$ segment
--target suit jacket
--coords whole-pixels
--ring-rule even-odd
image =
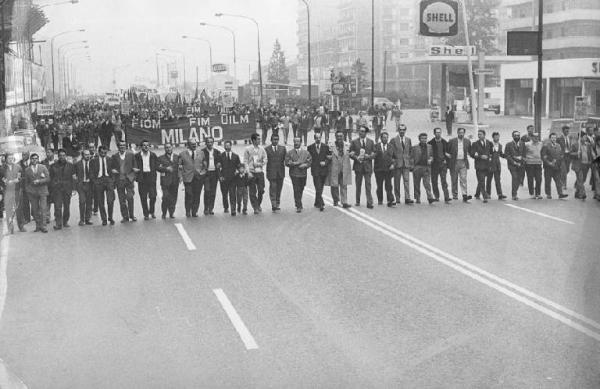
[[[172,153],[170,159],[166,154],[166,153],[157,158],[157,165],[156,169],[160,174],[160,186],[169,186],[179,184],[179,180],[181,175],[179,168],[180,162],[180,158],[178,154]],[[167,171],[168,166],[172,168],[171,172]]]
[[[497,172],[501,171],[501,162],[499,158],[504,157],[503,148],[502,144],[498,143],[498,151],[494,151],[493,148],[494,145],[492,141],[492,152],[490,164],[490,170],[494,172]]]
[[[65,149],[67,155],[73,157],[79,156],[78,155],[78,148],[79,144],[77,138],[74,133],[71,140],[69,136],[65,136],[62,140],[63,149]]]
[[[220,156],[221,169],[220,170],[220,176],[226,180],[232,180],[234,177],[241,163],[240,157],[235,153],[231,151],[231,158],[228,158],[226,152],[222,152]]]
[[[311,166],[311,156],[307,150],[303,149],[297,149],[293,148],[287,152],[285,159],[285,163],[289,168],[289,173],[290,177],[306,177],[308,168]],[[291,163],[293,162],[297,162],[304,166],[296,165],[292,166]]]
[[[325,177],[328,175],[329,171],[330,160],[327,157],[330,152],[329,146],[323,143],[320,144],[319,152],[317,152],[317,148],[315,143],[308,146],[307,150],[311,156],[311,175],[314,177]],[[321,166],[321,162],[325,162],[325,166]]]
[[[383,171],[390,171],[390,167],[395,163],[394,155],[394,148],[388,142],[385,153],[383,150],[383,143],[378,143],[375,148],[374,167],[374,172]]]
[[[32,166],[28,166],[24,174],[25,190],[28,195],[37,195],[37,196],[49,194],[48,188],[48,184],[50,181],[50,174],[47,168],[41,164],[37,164],[37,173],[34,173]],[[39,180],[38,184],[34,184],[33,180]]]
[[[100,159],[97,154],[95,157],[90,160],[90,173],[92,182],[96,183],[99,179],[98,174],[99,176],[100,170]],[[114,181],[114,176],[111,172],[115,165],[112,158],[108,156],[105,157],[106,163],[106,169],[109,181]],[[117,168],[118,170],[118,165]]]
[[[504,156],[506,158],[509,169],[517,169],[522,167],[524,162],[525,151],[521,142],[515,143],[513,140],[505,145]]]
[[[182,179],[184,183],[189,183],[193,181],[194,176],[201,176],[206,174],[206,168],[205,153],[197,149],[195,159],[192,159],[191,152],[190,150],[186,150],[179,154],[180,160],[180,164],[182,167]]]
[[[449,159],[449,169],[454,169],[455,168],[458,155],[458,138],[453,138],[448,141],[448,147],[447,156]],[[469,139],[463,137],[463,146],[464,160],[466,168],[469,169],[469,162],[468,157],[470,153],[471,143]]]
[[[74,165],[76,178],[76,183],[78,187],[81,187],[84,182],[84,161],[85,160],[81,159]],[[92,157],[88,163],[88,174],[87,179],[91,182],[93,181],[92,170],[92,159],[93,161]]]
[[[330,166],[329,174],[326,180],[326,185],[336,187],[340,185],[344,186],[352,185],[352,175],[349,147],[347,143],[344,143],[342,149],[342,153],[339,152],[335,142],[330,147],[332,158]],[[340,182],[339,178],[340,172],[342,175],[342,179]]]
[[[71,193],[74,189],[74,181],[75,169],[72,163],[66,162],[62,164],[58,161],[51,165],[49,170],[51,182],[51,188],[52,192],[56,191],[60,191],[66,193]]]
[[[562,148],[558,143],[555,147],[550,143],[543,145],[541,151],[541,157],[543,162],[544,168],[552,167],[553,168],[557,168],[561,167],[564,156]]]
[[[156,154],[150,151],[149,152],[149,162],[150,172],[143,173],[143,163],[142,156],[141,152],[135,154],[135,161],[138,169],[140,170],[137,174],[137,181],[140,182],[149,184],[156,183],[157,179],[158,158]]]
[[[361,153],[361,149],[363,148],[361,139],[357,138],[352,141],[350,145],[350,157],[354,160],[353,169],[356,172],[369,173],[373,173],[373,164],[372,160],[375,155],[375,145],[374,141],[368,138],[365,138],[365,142],[364,153],[365,158],[362,162],[357,159]]]
[[[433,149],[430,144],[426,144],[426,152],[427,154],[426,159],[427,165],[420,163],[422,157],[422,153],[421,144],[416,144],[418,145],[413,146],[411,152],[411,157],[412,159],[411,166],[431,166],[431,164],[433,161]]]
[[[220,151],[216,149],[213,148],[212,152],[213,154],[213,163],[215,164],[214,169],[218,176],[219,173],[220,167],[220,165],[219,167],[220,161]],[[213,168],[213,166],[209,166],[210,162],[210,152],[207,148],[203,148],[202,151],[204,154],[204,159],[206,166],[206,168],[207,172],[209,168]]]
[[[391,139],[389,143],[393,146],[394,150],[395,162],[395,168],[411,168],[411,157],[410,155],[412,146],[411,139],[406,136],[404,138],[405,145],[403,146],[399,135]]]
[[[112,168],[118,172],[116,173],[113,172],[115,179],[126,179],[131,182],[135,182],[136,174],[133,169],[138,167],[135,155],[132,151],[126,150],[124,160],[122,161],[118,152],[111,156],[113,166]],[[121,163],[123,163],[123,173],[121,173]]]
[[[274,150],[272,145],[265,147],[265,151],[267,155],[266,177],[268,180],[277,179],[283,179],[285,176],[285,163],[287,151],[285,146],[278,145],[276,150]]]
[[[493,147],[491,142],[486,139],[483,145],[479,139],[471,144],[471,151],[470,155],[475,161],[475,170],[489,170],[491,166],[491,159],[493,151]],[[486,159],[481,158],[485,155],[488,158]]]
[[[448,143],[445,139],[441,138],[440,142],[438,142],[433,138],[427,143],[432,146],[433,158],[432,166],[433,165],[440,167],[447,163],[447,158],[445,154],[448,150]],[[442,150],[441,151],[442,156],[440,159],[439,155],[438,146],[441,146]]]

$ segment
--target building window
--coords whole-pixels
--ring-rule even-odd
[[[399,45],[402,46],[408,46],[409,44],[409,39],[405,38],[400,38],[399,41]]]
[[[409,24],[407,23],[400,23],[398,26],[399,30],[402,31],[408,31],[409,29]]]

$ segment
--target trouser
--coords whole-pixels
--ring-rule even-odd
[[[545,166],[543,170],[544,175],[544,179],[545,193],[547,196],[551,196],[551,186],[552,180],[554,180],[557,192],[559,196],[563,194],[563,185],[561,179],[562,170],[561,167],[557,167]]]
[[[278,178],[274,179],[269,179],[269,195],[272,207],[273,208],[277,208],[280,204],[280,200],[283,184],[284,178]]]
[[[10,224],[15,220],[12,218],[16,218],[17,224],[20,229],[26,224],[23,215],[20,210],[20,202],[23,201],[22,197],[23,192],[19,190],[19,191],[16,190],[14,185],[10,184],[5,188],[4,195],[4,204],[7,218]]]
[[[352,141],[352,129],[348,128],[343,130],[344,136],[344,141]]]
[[[576,196],[582,197],[586,195],[585,188],[585,183],[588,173],[590,169],[590,164],[582,164],[580,163],[578,167],[575,171],[576,172],[575,195]]]
[[[341,201],[342,204],[348,204],[347,197],[347,185],[343,184],[339,184],[339,183],[344,181],[342,172],[341,171],[338,175],[338,186],[331,186],[331,194],[334,201],[334,204],[338,204]]]
[[[29,194],[23,190],[22,192],[21,190],[21,197],[18,208],[18,213],[21,217],[24,225],[31,221],[32,210],[30,204]]]
[[[322,207],[324,206],[323,193],[325,182],[327,177],[325,176],[313,176],[313,181],[315,189],[315,199],[314,206],[318,207]]]
[[[95,189],[95,184],[94,182],[90,182],[91,189],[92,195],[92,209],[94,213],[97,213],[98,211],[98,200],[97,193]]]
[[[41,229],[45,228],[45,211],[47,204],[47,195],[43,194],[43,195],[28,193],[29,200],[31,205],[31,210],[34,219],[36,223],[36,229]]]
[[[383,203],[383,195],[384,187],[386,195],[388,204],[394,203],[394,198],[392,186],[392,179],[393,171],[389,170],[382,171],[375,171],[376,187],[376,194],[379,204]]]
[[[375,142],[376,144],[380,137],[382,130],[382,126],[376,125],[374,129],[375,131],[375,135],[374,133],[375,138]]]
[[[429,200],[433,199],[431,188],[431,171],[429,166],[424,166],[416,165],[413,170],[413,176],[414,194],[415,200],[420,201],[420,197],[421,193],[420,191],[421,181],[423,181],[423,185],[425,188],[428,201]]]
[[[231,203],[232,212],[236,210],[236,196],[235,185],[231,179],[227,180],[228,179],[223,179],[220,183],[220,188],[222,196],[222,201],[223,207],[225,211],[229,210],[229,204]]]
[[[567,182],[567,178],[571,163],[571,159],[567,156],[566,155],[562,161],[560,173],[561,181],[564,190],[565,189],[566,189]]]
[[[249,181],[248,191],[249,191],[250,202],[254,210],[260,210],[263,198],[264,191],[265,185],[264,173],[260,172],[255,172]]]
[[[144,217],[148,217],[150,215],[154,215],[155,211],[155,204],[157,195],[156,182],[147,182],[140,181],[138,184],[138,190],[142,208]]]
[[[298,132],[298,130],[299,124],[292,123],[292,128],[293,138],[298,137],[301,135]]]
[[[45,215],[46,224],[48,224],[50,220],[50,214],[51,206],[53,202],[53,195],[48,195],[47,198],[47,203]],[[53,192],[50,187],[49,189],[49,193],[53,194]]]
[[[367,205],[373,205],[373,200],[371,190],[371,178],[372,172],[367,172],[355,171],[355,175],[356,187],[355,191],[356,199],[356,204],[360,204],[362,184],[364,179],[366,197],[367,201]]]
[[[487,192],[486,187],[486,179],[487,179],[490,172],[489,169],[476,169],[477,185],[475,196],[477,196],[481,194],[483,195],[484,199],[486,199],[490,198],[489,192]]]
[[[56,226],[61,227],[69,222],[70,215],[70,205],[72,192],[59,189],[55,189],[53,192],[54,214]]]
[[[286,126],[282,129],[284,140],[284,144],[287,145],[290,131],[290,127],[288,123],[288,126]]]
[[[600,185],[598,185],[600,182],[600,168],[599,164],[595,163],[593,164],[592,165],[592,173],[596,184],[595,189],[595,195],[596,199],[600,199]]]
[[[161,185],[161,189],[163,193],[162,197],[161,206],[162,215],[166,215],[168,211],[170,216],[173,216],[176,206],[178,194],[179,186],[179,182],[171,185]]]
[[[82,182],[78,187],[77,191],[78,193],[79,213],[81,222],[85,222],[90,220],[91,218],[92,211],[93,187],[91,182]]]
[[[298,209],[302,209],[303,208],[302,203],[302,197],[304,188],[306,184],[306,180],[307,180],[306,176],[302,177],[297,177],[291,176],[292,185],[293,187],[295,207]]]
[[[497,195],[499,197],[503,195],[501,183],[501,170],[499,169],[496,171],[489,171],[487,176],[486,179],[486,191],[488,195],[488,199],[491,195],[491,190],[492,180],[494,181]]]
[[[308,129],[304,128],[302,128],[298,131],[301,133],[297,136],[300,136],[303,140],[305,146],[307,146],[307,143]]]
[[[528,190],[530,196],[539,196],[541,193],[542,168],[541,164],[531,164],[525,165],[525,169],[527,176]]]
[[[248,195],[248,187],[244,186],[238,186],[240,187],[235,187],[236,197],[237,210],[238,212],[247,211]]]
[[[403,181],[404,189],[405,201],[410,200],[410,169],[407,167],[403,167],[399,168],[396,168],[394,172],[394,191],[396,202],[400,202],[400,184],[401,178]]]
[[[197,215],[200,203],[200,198],[205,179],[204,175],[195,174],[191,182],[184,183],[185,191],[185,204],[186,216],[191,214],[193,215]]]
[[[59,148],[59,136],[57,135],[51,135],[52,145],[53,143],[53,149],[55,153],[56,153]]]
[[[265,145],[267,139],[268,131],[268,126],[262,126],[261,129],[262,137],[261,135],[262,141],[262,145]]]
[[[452,121],[446,121],[446,125],[447,135],[450,136],[452,135],[453,125]]]
[[[509,167],[509,170],[511,174],[511,195],[513,198],[518,196],[517,195],[518,189],[521,183],[524,172],[523,168],[512,166],[514,167]]]
[[[448,170],[446,165],[438,165],[434,164],[431,168],[431,178],[433,194],[435,198],[439,200],[440,194],[438,184],[438,176],[441,183],[442,189],[444,196],[445,201],[450,199],[447,181],[447,170]]]
[[[113,210],[115,198],[114,185],[111,179],[107,178],[99,178],[94,184],[95,194],[96,192],[97,203],[100,213],[102,221],[107,221],[107,215],[109,220],[113,220]],[[105,198],[108,211],[108,216],[105,206]]]
[[[217,177],[217,171],[208,171],[206,174],[204,188],[204,212],[213,212],[216,195],[218,178]]]
[[[134,183],[127,178],[118,179],[117,184],[117,191],[120,208],[121,216],[125,219],[134,217],[134,196],[135,194]]]
[[[458,199],[458,186],[460,181],[460,186],[461,192],[463,196],[468,196],[467,187],[467,170],[466,164],[464,160],[457,160],[453,170],[451,168],[451,178],[452,192],[453,198]]]

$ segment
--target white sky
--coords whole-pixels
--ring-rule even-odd
[[[233,63],[233,50],[231,34],[223,29],[200,26],[201,21],[228,26],[236,31],[238,78],[247,82],[249,64],[255,72],[257,58],[256,27],[251,21],[228,17],[217,18],[213,15],[217,12],[246,15],[254,18],[259,22],[261,37],[261,54],[264,77],[275,39],[280,40],[288,62],[294,61],[297,53],[296,18],[300,0],[81,0],[76,4],[68,4],[45,7],[44,11],[50,22],[36,35],[36,39],[46,39],[62,31],[85,28],[87,32],[68,34],[55,39],[55,48],[65,43],[85,39],[89,42],[89,52],[92,58],[91,65],[85,65],[83,58],[75,60],[86,74],[84,86],[98,90],[107,90],[111,85],[114,67],[130,64],[133,66],[117,70],[118,87],[124,87],[133,81],[135,74],[155,79],[154,54],[162,48],[186,51],[187,82],[195,81],[195,66],[199,65],[200,81],[205,77],[208,66],[208,49],[206,44],[197,40],[181,39],[182,35],[198,36],[210,40],[213,47],[213,62]],[[55,3],[61,0],[36,0],[37,5]],[[85,52],[74,50],[77,54]],[[152,61],[144,64],[147,59]]]

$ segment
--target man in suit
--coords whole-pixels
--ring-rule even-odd
[[[168,211],[170,218],[174,218],[174,214],[177,200],[180,178],[179,166],[180,164],[179,156],[173,153],[173,145],[167,142],[164,146],[165,153],[162,156],[158,157],[156,170],[160,173],[160,181],[161,189],[163,194],[161,203],[162,219],[165,219]]]
[[[445,117],[445,121],[447,132],[447,136],[452,136],[452,133],[453,123],[455,119],[455,115],[453,109],[449,106],[446,107]]]
[[[122,218],[121,222],[124,223],[130,221],[134,222],[138,220],[134,215],[134,196],[135,192],[134,185],[136,174],[139,170],[134,152],[128,150],[125,142],[119,142],[118,147],[118,152],[111,157],[112,161],[112,174],[114,175],[120,208]]]
[[[321,134],[315,133],[314,136],[314,143],[308,146],[308,151],[311,156],[311,172],[315,189],[315,199],[314,206],[318,208],[322,211],[324,210],[324,201],[322,196],[326,179],[329,173],[329,167],[331,158],[329,146],[321,143]]]
[[[502,144],[499,141],[500,136],[498,132],[494,132],[492,135],[492,151],[490,163],[490,167],[486,181],[486,191],[489,197],[491,194],[491,185],[492,179],[494,180],[497,194],[499,200],[503,200],[507,197],[503,195],[501,181],[501,163],[500,158],[504,157],[503,148]]]
[[[46,157],[43,161],[39,162],[44,165],[48,170],[50,172],[51,167],[57,160],[55,156],[54,150],[50,147],[46,149]],[[52,186],[52,180],[48,184],[49,197],[47,195],[47,203],[45,219],[46,219],[46,224],[50,224],[50,217],[51,207],[53,202],[53,198],[52,193],[53,193]]]
[[[329,174],[325,184],[331,186],[331,193],[335,207],[341,202],[342,207],[347,209],[351,207],[347,200],[347,187],[352,184],[352,175],[349,148],[344,140],[342,131],[337,131],[335,135],[335,141],[331,149],[331,161]]]
[[[72,193],[74,189],[74,178],[76,178],[75,170],[73,164],[67,161],[67,152],[63,149],[59,149],[58,154],[58,161],[50,166],[50,176],[52,184],[52,193],[54,208],[55,224],[54,229],[59,230],[69,227],[68,221],[70,217],[70,204]]]
[[[20,199],[18,212],[21,216],[24,224],[27,224],[31,221],[32,211],[28,194],[26,190],[26,185],[23,180],[22,184],[21,199]],[[30,155],[29,151],[23,151],[21,160],[17,163],[20,167],[22,174],[24,180],[25,173],[27,169],[30,165]]]
[[[229,210],[229,206],[231,203],[231,215],[236,217],[236,186],[234,180],[237,171],[241,163],[239,156],[231,151],[232,145],[231,141],[228,140],[224,142],[224,147],[225,151],[220,155],[220,168],[219,177],[224,211],[226,214]]]
[[[419,136],[419,144],[412,147],[411,154],[413,170],[414,195],[416,203],[420,205],[420,190],[421,180],[423,181],[423,185],[425,188],[427,197],[429,204],[433,203],[435,200],[432,194],[431,187],[431,165],[433,161],[433,153],[432,146],[427,143],[427,134],[422,132]]]
[[[410,154],[412,146],[410,138],[406,136],[407,127],[403,124],[399,124],[397,128],[398,135],[390,141],[390,145],[393,147],[395,160],[394,164],[395,168],[394,175],[394,191],[396,203],[400,203],[400,183],[402,178],[404,184],[405,204],[413,204],[414,202],[410,197],[410,184],[411,158]]]
[[[220,167],[220,154],[219,150],[214,149],[214,138],[210,137],[205,137],[205,143],[206,147],[202,150],[204,154],[204,160],[206,163],[206,173],[204,189],[204,215],[214,215],[214,206],[217,188],[217,183],[219,180],[218,176]]]
[[[446,156],[449,161],[449,166],[451,174],[452,192],[453,200],[458,200],[458,184],[460,178],[460,186],[462,194],[463,202],[467,203],[473,197],[467,194],[467,171],[469,168],[469,162],[468,158],[470,151],[471,144],[469,139],[465,138],[465,128],[457,128],[457,137],[451,139],[448,143],[448,149]]]
[[[562,133],[560,137],[557,137],[557,142],[561,147],[563,153],[563,157],[561,167],[561,181],[564,192],[568,188],[566,187],[568,173],[571,165],[572,159],[570,152],[573,144],[573,138],[570,134],[570,126],[566,125],[562,127]]]
[[[62,141],[63,148],[68,156],[74,159],[74,158],[78,157],[79,153],[78,149],[79,147],[79,142],[77,138],[73,133],[73,126],[68,124],[67,128],[67,132],[65,136]]]
[[[206,175],[206,169],[205,154],[197,149],[197,141],[191,138],[188,142],[188,150],[183,151],[180,155],[180,164],[182,168],[182,179],[185,189],[185,203],[186,217],[197,217],[197,213],[200,205],[200,198]]]
[[[262,213],[262,208],[261,206],[263,198],[265,184],[264,179],[264,169],[268,162],[268,157],[263,147],[259,145],[260,141],[260,136],[255,133],[251,135],[251,145],[245,148],[243,160],[244,164],[247,169],[248,177],[248,188],[250,200],[255,215]]]
[[[427,143],[431,145],[433,156],[433,161],[431,165],[431,180],[434,198],[435,201],[439,201],[440,195],[438,184],[438,176],[441,183],[445,203],[450,203],[450,198],[447,181],[447,161],[446,154],[448,142],[441,137],[442,129],[438,127],[433,130],[434,134],[434,138]]]
[[[569,196],[563,193],[563,187],[561,179],[561,168],[563,164],[562,160],[564,154],[561,146],[557,142],[557,135],[554,133],[550,133],[550,142],[541,147],[541,157],[543,162],[545,189],[546,195],[548,199],[552,199],[551,192],[551,181],[554,180],[559,198],[562,199]]]
[[[90,161],[90,173],[96,195],[97,203],[100,213],[102,221],[102,225],[106,226],[109,221],[111,226],[114,225],[113,212],[114,203],[115,199],[114,186],[115,177],[112,175],[113,167],[113,159],[107,156],[108,149],[105,145],[98,148],[98,155]]]
[[[303,210],[302,199],[303,191],[306,184],[307,175],[307,171],[311,164],[311,157],[307,150],[301,149],[302,141],[300,137],[296,137],[294,140],[294,148],[287,152],[285,159],[285,163],[289,168],[289,173],[293,188],[295,205],[297,214]]]
[[[30,164],[25,171],[24,175],[25,187],[31,206],[31,210],[36,223],[36,227],[35,232],[41,231],[39,232],[47,233],[45,222],[45,208],[47,204],[46,198],[49,194],[48,189],[48,184],[50,181],[50,175],[47,168],[39,163],[39,154],[33,153],[29,156]]]
[[[380,137],[382,141],[376,145],[375,149],[374,166],[374,170],[376,182],[376,193],[379,205],[383,205],[383,189],[385,188],[387,199],[387,207],[393,207],[395,202],[394,199],[392,187],[392,180],[394,169],[394,150],[388,143],[388,132],[382,132]]]
[[[264,148],[267,156],[266,177],[269,182],[269,195],[273,212],[280,210],[280,200],[285,174],[285,160],[287,151],[285,146],[278,146],[279,137],[276,133],[271,136],[271,145]]]
[[[93,191],[91,171],[90,166],[91,154],[89,150],[82,150],[82,159],[75,164],[76,186],[78,194],[79,204],[79,213],[80,217],[79,226],[90,225],[94,224],[89,220],[91,219],[93,202]]]
[[[149,143],[147,140],[143,140],[141,144],[141,151],[135,155],[136,164],[138,169],[137,174],[138,190],[145,221],[151,218],[155,219],[155,205],[157,194],[156,186],[157,176],[158,158],[155,153],[154,153],[149,150]]]
[[[512,138],[513,140],[505,145],[505,150],[504,157],[506,158],[509,171],[511,175],[511,195],[513,200],[517,201],[518,199],[517,193],[524,174],[524,161],[525,151],[520,140],[520,132],[516,130],[512,132]]]
[[[3,199],[8,223],[9,231],[13,231],[13,224],[14,220],[13,215],[16,217],[18,228],[20,232],[26,232],[23,216],[19,211],[19,207],[18,206],[21,200],[24,187],[24,176],[20,165],[15,163],[15,156],[12,154],[8,154],[6,158],[6,165],[0,166],[0,185],[4,186]]]
[[[492,144],[486,138],[486,134],[485,130],[479,129],[478,132],[478,141],[471,144],[471,156],[475,161],[475,167],[478,184],[475,197],[479,199],[480,194],[483,195],[483,202],[487,203],[490,196],[486,189],[486,178],[488,177],[490,169],[492,152]]]
[[[369,128],[363,125],[359,129],[359,137],[351,142],[350,149],[350,158],[354,160],[353,169],[355,173],[356,187],[356,206],[360,206],[360,202],[362,185],[363,179],[365,184],[365,189],[367,201],[367,208],[372,209],[373,207],[373,200],[371,192],[371,177],[373,170],[372,161],[375,155],[375,145],[373,141],[365,136]]]

